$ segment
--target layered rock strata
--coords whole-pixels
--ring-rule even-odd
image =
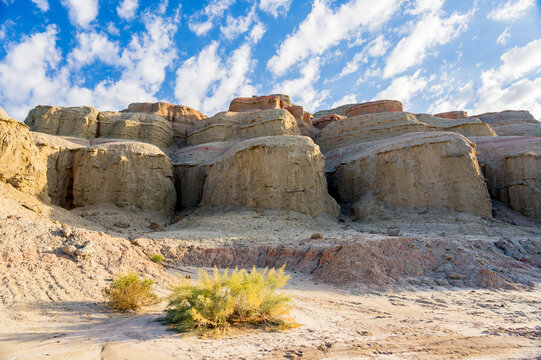
[[[54,135],[65,136],[71,136],[89,139],[94,138],[98,136],[98,117],[99,111],[94,108],[85,106],[79,107],[66,107],[44,106],[38,106],[31,110],[24,122],[29,126],[30,130]]]
[[[375,101],[357,104],[348,108],[345,112],[347,117],[351,117],[361,115],[378,113],[393,112],[403,112],[403,107],[401,102],[394,100],[379,100]]]

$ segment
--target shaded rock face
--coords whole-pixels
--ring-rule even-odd
[[[476,115],[472,117],[478,118],[482,121],[491,124],[500,124],[519,122],[535,123],[537,122],[533,116],[527,111],[521,110],[517,111],[513,110],[506,110],[508,111],[497,112],[493,112]]]
[[[440,208],[482,216],[491,217],[491,202],[477,161],[473,144],[459,134],[446,132],[433,132],[431,133],[412,133],[394,138],[372,143],[365,147],[345,149],[341,160],[332,176],[332,185],[340,202],[347,207],[352,207],[359,217],[368,205],[376,207],[375,201],[394,206]]]
[[[30,133],[28,126],[11,118],[2,110],[3,114],[0,114],[0,181],[11,185],[15,188],[24,193],[38,196],[43,200],[48,201],[46,173],[47,169],[46,163],[40,161],[39,152]]]
[[[336,114],[330,114],[319,118],[313,121],[313,125],[317,128],[321,130],[328,125],[333,122],[338,121],[345,119],[347,117]]]
[[[346,117],[346,111],[353,106],[357,105],[355,104],[345,104],[332,109],[326,110],[321,110],[313,114],[313,122],[316,122],[318,119],[328,115],[334,114]]]
[[[327,186],[324,174],[324,157],[312,140],[306,137],[290,136],[273,136],[247,140],[235,145],[224,153],[219,160],[209,165],[206,171],[206,177],[201,205],[225,206],[229,205],[242,206],[254,209],[264,208],[296,211],[316,217],[322,215],[338,216],[339,210],[338,205],[327,192]]]
[[[66,107],[44,106],[38,106],[31,110],[24,122],[29,126],[30,130],[54,135],[67,136],[72,136],[90,139],[97,137],[98,129],[98,110],[91,107],[81,106],[83,107]]]
[[[466,118],[468,117],[466,112],[464,111],[452,111],[448,112],[440,113],[433,115],[440,118],[455,119],[461,119]]]
[[[264,136],[291,135],[301,135],[294,117],[288,111],[281,109],[269,109],[252,112],[222,112],[201,121],[197,123],[193,130],[189,131],[187,137],[187,145],[191,146],[210,142],[235,141]]]
[[[131,142],[133,143],[115,143],[98,145],[79,149],[74,152],[73,179],[73,205],[77,207],[101,203],[112,203],[119,207],[136,207],[142,209],[155,211],[164,215],[173,215],[177,195],[173,182],[173,168],[169,159],[158,147],[148,144]]]
[[[73,165],[74,151],[83,147],[83,146],[74,142],[52,135],[32,131],[31,135],[38,150],[39,162],[46,164],[46,170],[47,189],[48,195],[52,204],[69,209],[73,208]]]
[[[270,96],[247,97],[236,98],[232,100],[229,107],[229,111],[234,112],[251,112],[260,110],[271,109],[284,109],[284,102],[279,96],[275,96],[269,95]]]
[[[346,110],[346,116],[351,117],[361,115],[378,113],[391,112],[403,112],[403,107],[401,102],[393,100],[380,100],[376,101],[358,104],[350,107]]]
[[[513,210],[517,211],[530,218],[541,221],[541,137],[497,137],[495,138],[480,138],[476,140],[479,162],[483,165],[489,191],[493,197],[509,205]]]
[[[289,96],[284,94],[271,94],[268,96],[276,96],[280,98],[283,101],[284,107],[291,106],[293,105],[291,101]]]
[[[99,115],[99,129],[98,136],[108,138],[134,140],[149,143],[157,146],[161,148],[168,148],[173,142],[173,133],[171,123],[161,116],[152,114],[142,113],[118,112],[101,112]]]
[[[541,122],[537,121],[528,111],[516,111],[508,110],[508,111],[488,113],[478,115],[474,115],[482,121],[490,124],[499,136],[541,136]]]
[[[489,125],[483,123],[477,119],[471,118],[454,120],[438,118],[427,114],[415,114],[404,112],[387,112],[350,117],[343,121],[332,122],[324,128],[315,140],[321,147],[324,152],[340,147],[367,142],[386,139],[412,132],[451,131],[459,133],[465,136],[495,136],[494,132]]]

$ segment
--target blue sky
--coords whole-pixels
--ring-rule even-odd
[[[0,105],[13,117],[22,121],[30,109],[40,104],[67,106],[90,105],[102,110],[122,110],[131,102],[164,101],[191,106],[209,115],[225,110],[233,97],[282,93],[289,94],[295,102],[312,112],[346,103],[361,102],[385,98],[402,100],[407,111],[431,113],[454,110],[466,110],[471,114],[509,109],[527,109],[541,120],[541,1],[535,0],[344,0],[340,1],[258,0],[151,1],[146,0],[0,0]]]

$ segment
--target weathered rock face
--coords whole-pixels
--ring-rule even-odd
[[[345,119],[347,117],[336,114],[330,114],[319,118],[313,121],[313,125],[317,128],[321,130],[328,125],[333,122],[338,121]]]
[[[491,126],[499,136],[528,136],[541,137],[541,122],[534,123],[524,122],[515,122],[517,123],[501,124],[495,124]]]
[[[459,134],[447,132],[432,132],[430,133],[413,133],[373,143],[360,149],[353,147],[348,151],[343,151],[343,156],[332,177],[332,184],[341,203],[354,209],[357,214],[363,214],[366,206],[370,206],[370,199],[394,206],[440,208],[469,213],[491,218],[491,202],[477,161],[473,144]]]
[[[254,209],[262,208],[298,211],[312,216],[327,215],[337,218],[339,211],[338,205],[327,192],[327,186],[324,174],[324,157],[312,140],[306,137],[290,136],[275,136],[273,137],[263,137],[247,140],[237,144],[224,153],[220,160],[209,165],[206,171],[206,179],[203,192],[202,205],[225,206],[229,205],[242,206]]]
[[[26,118],[25,123],[29,126],[30,130],[54,135],[67,136],[72,136],[90,139],[97,137],[98,129],[98,110],[91,107],[66,107],[44,106],[38,106],[31,110]]]
[[[520,212],[528,217],[541,221],[541,137],[496,137],[494,138],[480,138],[476,140],[479,161],[484,167],[488,188],[493,197],[507,204],[514,210]]]
[[[379,100],[365,103],[357,104],[348,108],[346,111],[346,116],[349,117],[368,114],[390,112],[403,112],[403,107],[401,102],[393,100]]]
[[[482,121],[490,124],[499,136],[541,136],[541,122],[537,121],[528,111],[517,111],[507,110],[509,111],[487,113],[474,116]]]
[[[357,105],[355,104],[346,104],[335,108],[327,110],[322,110],[314,113],[313,116],[313,122],[317,121],[318,119],[328,115],[334,114],[346,117],[346,111],[351,107]]]
[[[27,194],[40,196],[43,200],[48,201],[46,177],[46,164],[41,161],[38,155],[38,151],[30,134],[28,127],[22,123],[12,119],[2,110],[3,114],[0,114],[0,181],[11,185],[18,190]]]
[[[114,143],[98,145],[75,150],[73,171],[74,175],[73,190],[73,205],[77,207],[101,203],[112,203],[120,207],[129,207],[133,206],[142,209],[155,211],[165,215],[172,215],[175,207],[176,195],[173,179],[172,165],[168,157],[157,147],[149,144],[131,142],[133,143]]]
[[[291,105],[284,108],[291,113],[295,119],[302,135],[307,136],[314,138],[320,131],[314,127],[312,123],[312,116],[309,112],[305,112],[303,107],[299,105]]]
[[[195,126],[193,130],[189,131],[187,137],[187,144],[190,146],[211,142],[238,141],[245,139],[266,136],[289,135],[300,135],[300,131],[294,118],[288,111],[281,109],[271,109],[252,112],[222,112],[217,114],[212,117],[199,121]]]
[[[451,111],[449,112],[439,113],[434,115],[434,116],[442,118],[453,119],[461,119],[466,118],[468,117],[466,112],[464,111]]]
[[[323,152],[340,147],[355,144],[386,139],[412,132],[453,131],[468,136],[495,136],[494,132],[489,125],[482,123],[477,119],[471,118],[454,120],[438,118],[431,115],[423,114],[415,114],[404,112],[387,112],[350,117],[346,120],[333,122],[324,128],[315,140],[321,147]]]
[[[1,106],[0,109],[0,120],[7,120],[11,119],[8,115]]]
[[[478,118],[482,121],[491,124],[500,124],[518,122],[536,123],[537,122],[533,116],[527,111],[521,110],[517,111],[511,110],[499,112],[493,112],[476,115],[472,117]]]
[[[101,112],[99,115],[99,136],[108,138],[125,139],[134,140],[149,143],[157,146],[161,148],[167,148],[173,143],[173,134],[171,124],[161,116],[152,114],[140,113],[118,112]]]
[[[47,171],[46,172],[47,190],[51,203],[69,209],[73,207],[73,165],[74,151],[83,147],[83,146],[71,141],[66,140],[57,136],[36,132],[32,132],[31,135],[38,150],[38,155],[41,163],[46,164]]]
[[[280,98],[283,101],[284,107],[291,106],[293,105],[291,101],[289,96],[284,94],[271,94],[268,96],[276,96]]]
[[[232,100],[229,107],[229,111],[234,112],[250,112],[268,109],[284,109],[284,101],[278,96],[274,96],[270,95],[268,96],[250,97],[246,97],[236,98]]]

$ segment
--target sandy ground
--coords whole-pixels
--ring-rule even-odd
[[[22,195],[8,186],[0,184],[0,319],[0,359],[374,359],[541,359],[541,227],[496,203],[496,219],[482,219],[463,214],[400,210],[400,215],[362,223],[343,217],[340,222],[317,220],[294,213],[259,212],[235,209],[200,210],[182,213],[172,225],[171,219],[109,206],[90,207],[71,211],[49,206]],[[156,279],[158,293],[163,296],[179,271],[193,276],[198,269],[187,266],[186,261],[203,261],[232,264],[242,261],[233,253],[239,249],[264,249],[249,254],[242,260],[266,263],[281,256],[298,262],[292,269],[292,279],[284,291],[294,298],[293,316],[301,327],[281,332],[238,332],[216,340],[175,333],[156,321],[163,314],[164,302],[135,315],[111,312],[104,304],[101,291],[118,271],[134,270]],[[87,256],[71,256],[61,251],[67,245],[92,252]],[[152,252],[164,253],[167,259],[163,267],[148,260]],[[388,235],[398,229],[400,237]],[[322,237],[311,238],[316,232]]]

